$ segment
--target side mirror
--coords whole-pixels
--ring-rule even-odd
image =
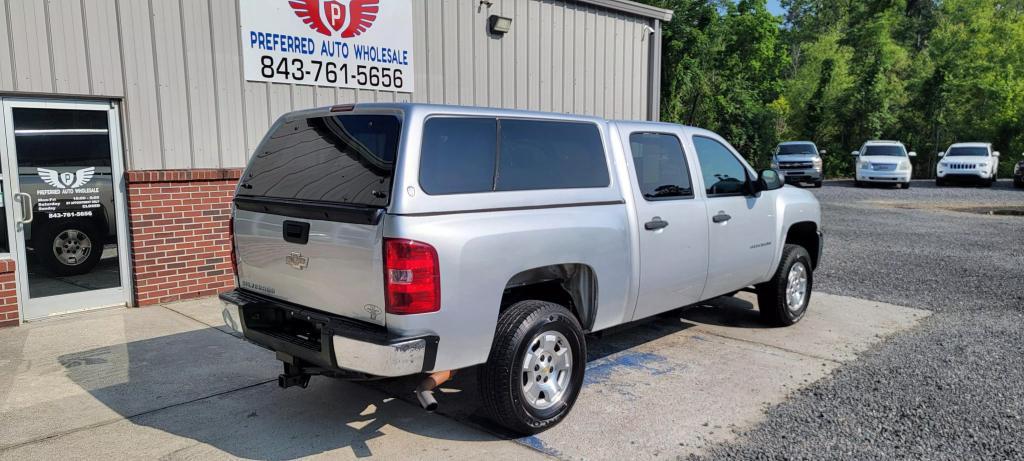
[[[852,150],[851,155],[855,156],[859,156],[859,151],[853,151]]]
[[[916,157],[917,155],[917,153],[913,151],[912,151],[908,153],[909,158],[910,157]]]
[[[829,152],[825,149],[821,149],[819,152],[819,155],[825,155]]]
[[[937,153],[937,157],[941,158],[945,156],[945,152],[940,151],[940,152]]]
[[[766,169],[760,171],[758,178],[754,185],[755,192],[775,190],[783,187],[785,183],[780,176],[779,172],[773,169]]]
[[[1000,157],[1000,152],[996,151],[992,153],[993,157]]]

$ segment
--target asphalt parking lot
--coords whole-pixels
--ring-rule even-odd
[[[479,417],[472,370],[443,386],[438,414],[426,414],[413,403],[413,378],[357,385],[316,377],[307,390],[276,388],[278,365],[271,353],[226,334],[216,301],[209,299],[160,307],[92,312],[0,332],[0,459],[69,458],[265,459],[326,458],[530,459],[787,458],[1020,458],[1024,453],[1019,435],[1024,427],[1024,340],[1021,336],[1024,277],[1024,218],[951,211],[986,206],[1010,207],[1024,203],[1024,193],[1001,184],[994,189],[935,189],[922,181],[909,190],[855,188],[840,180],[814,192],[822,200],[828,241],[808,317],[794,328],[770,329],[760,325],[751,294],[744,293],[591,338],[586,387],[574,411],[564,423],[536,437],[512,438]]]
[[[992,189],[961,187],[936,188],[931,181],[915,181],[911,189],[854,188],[851,182],[835,181],[814,192],[822,203],[827,239],[823,266],[817,274],[817,290],[924,309],[935,312],[918,327],[873,348],[829,377],[799,391],[795,397],[769,411],[767,419],[754,429],[741,434],[736,443],[716,448],[711,458],[723,459],[787,458],[792,459],[846,458],[851,459],[931,458],[938,459],[1019,459],[1024,457],[1024,307],[1024,216],[987,216],[948,209],[1024,206],[1024,190],[1015,189],[1004,179]]]

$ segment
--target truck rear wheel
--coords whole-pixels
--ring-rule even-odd
[[[535,434],[555,425],[569,413],[582,387],[586,358],[586,343],[580,324],[567,308],[553,303],[533,299],[515,303],[500,315],[492,348],[487,362],[480,368],[479,385],[485,410],[496,423],[519,434]]]
[[[799,245],[786,244],[784,248],[780,264],[772,279],[757,286],[758,305],[762,319],[773,326],[789,326],[799,322],[805,313],[809,302],[813,286],[813,267],[808,251]]]

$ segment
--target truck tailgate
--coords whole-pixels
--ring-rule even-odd
[[[303,219],[245,210],[236,210],[234,221],[235,240],[240,288],[325,312],[385,326],[381,233],[381,225],[362,224]]]

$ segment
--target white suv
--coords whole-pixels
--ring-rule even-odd
[[[936,165],[936,186],[943,186],[953,181],[959,180],[975,182],[990,187],[997,179],[998,164],[1000,153],[992,150],[992,145],[988,143],[958,143],[950,146],[946,152],[939,152],[937,156],[943,159]]]
[[[855,185],[859,187],[867,183],[884,183],[897,184],[904,189],[909,189],[913,168],[909,157],[917,157],[915,152],[908,152],[903,144],[898,141],[868,141],[857,151],[853,151],[852,155],[857,157],[855,169],[856,168]]]

